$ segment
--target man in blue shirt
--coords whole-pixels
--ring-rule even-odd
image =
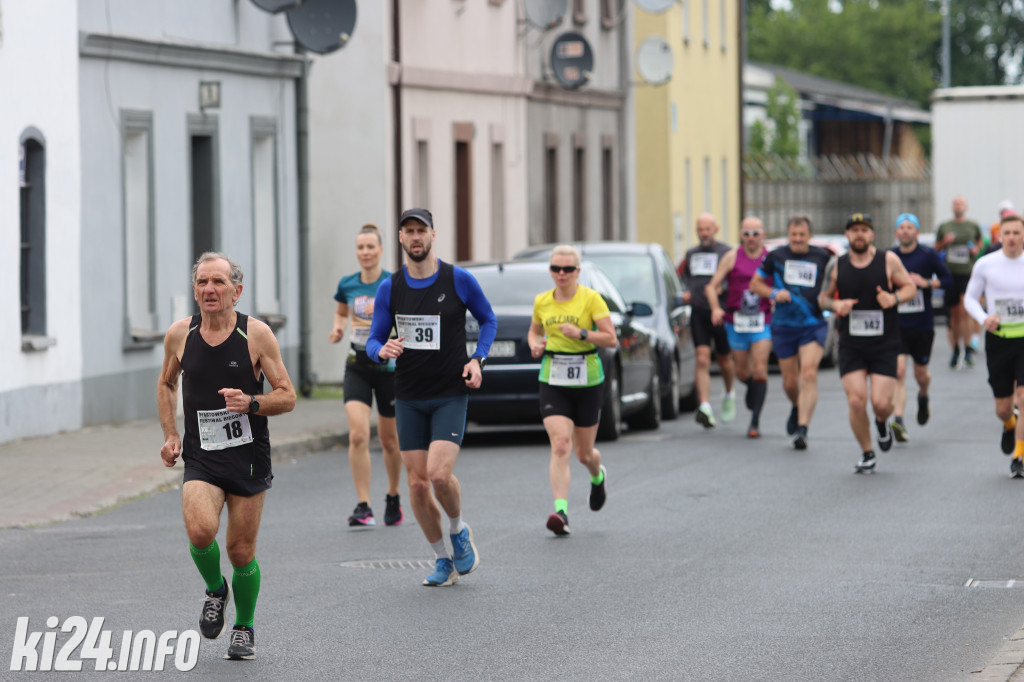
[[[479,560],[470,527],[461,520],[461,486],[452,472],[464,434],[469,390],[481,386],[483,366],[496,333],[497,320],[476,279],[466,270],[441,261],[430,253],[435,233],[430,211],[416,207],[403,212],[399,225],[399,240],[408,257],[406,265],[381,284],[376,293],[370,335],[366,343],[366,354],[372,361],[382,363],[395,358],[395,407],[399,446],[406,467],[413,512],[436,556],[436,569],[422,584],[429,586],[448,586],[477,567]],[[469,359],[466,348],[465,319],[467,309],[478,320],[480,332],[474,356]],[[448,516],[452,553],[444,545],[439,504]],[[393,325],[397,330],[397,338],[388,338]]]
[[[894,398],[893,434],[898,442],[907,442],[908,436],[904,421],[904,413],[907,397],[905,382],[907,355],[912,358],[914,365],[914,375],[918,385],[918,400],[917,422],[923,426],[928,422],[930,414],[928,392],[931,378],[928,367],[934,339],[934,313],[931,298],[931,290],[940,287],[953,292],[953,276],[936,250],[918,243],[919,219],[912,213],[902,213],[896,220],[896,235],[899,245],[892,249],[900,258],[918,289],[914,298],[898,305],[901,342],[897,368],[897,383]]]

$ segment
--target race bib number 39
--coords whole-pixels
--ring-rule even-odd
[[[198,411],[198,420],[200,443],[203,450],[219,450],[252,442],[251,429],[247,414],[232,413],[225,409],[208,411]]]
[[[785,260],[783,279],[786,284],[791,286],[814,287],[817,277],[817,264],[811,262],[795,260]]]
[[[559,355],[555,354],[551,358],[549,384],[557,386],[586,386],[588,382],[586,355]]]
[[[420,350],[440,350],[440,315],[396,315],[396,325],[399,337],[404,337],[404,348]]]
[[[882,336],[884,332],[883,312],[880,310],[854,310],[850,312],[849,323],[849,332],[851,336],[866,337]]]

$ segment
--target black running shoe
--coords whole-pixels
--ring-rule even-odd
[[[1013,454],[1015,447],[1015,436],[1016,428],[1007,429],[1004,427],[1001,438],[1001,448],[1003,453],[1007,455]]]
[[[793,406],[786,425],[786,431],[788,435],[795,435],[799,426],[798,422],[799,416],[797,406]]]
[[[881,451],[885,452],[891,449],[893,442],[893,438],[892,431],[886,421],[878,421],[876,418],[876,428],[878,432],[877,442]]]
[[[863,453],[862,459],[855,465],[855,473],[873,473],[875,469],[876,460],[874,451],[868,451]]]
[[[959,364],[960,352],[959,347],[956,347],[953,352],[951,358],[949,365],[951,369],[957,369]]]
[[[226,658],[232,660],[250,660],[255,658],[254,635],[254,629],[241,625],[235,625],[231,631],[230,642]]]
[[[807,426],[798,426],[796,430],[796,437],[793,443],[795,450],[807,450]]]
[[[348,524],[353,527],[358,526],[371,526],[375,525],[375,521],[372,510],[366,502],[360,502],[355,508],[353,513],[348,519]]]
[[[215,639],[221,635],[225,627],[224,610],[230,599],[230,590],[228,582],[222,578],[224,582],[221,590],[217,592],[206,591],[199,624],[200,631],[204,638]]]
[[[606,499],[606,489],[605,487],[607,474],[604,466],[599,467],[603,475],[602,482],[598,485],[591,484],[591,489],[589,497],[589,506],[592,511],[598,511],[604,506]]]
[[[909,438],[906,428],[901,419],[894,419],[890,425],[891,429],[896,441],[902,443],[908,442]]]
[[[1011,478],[1024,478],[1024,461],[1020,458],[1015,457],[1011,460],[1010,471]]]
[[[973,350],[968,346],[965,350],[964,355],[964,364],[966,368],[974,368]]]
[[[917,423],[922,426],[928,423],[930,417],[929,400],[928,395],[922,395],[919,393],[917,398],[918,402]]]
[[[386,508],[384,520],[387,526],[392,526],[400,524],[404,518],[403,512],[400,503],[400,495],[386,495]]]
[[[546,525],[547,529],[551,530],[556,536],[568,536],[570,533],[567,516],[564,512],[553,512],[548,518]]]

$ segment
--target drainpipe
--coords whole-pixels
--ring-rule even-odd
[[[298,181],[299,290],[300,336],[299,365],[299,392],[305,397],[312,395],[313,383],[310,346],[311,334],[311,318],[309,304],[309,163],[308,147],[309,127],[308,102],[308,72],[311,65],[304,49],[299,48],[295,51],[304,59],[301,74],[296,80],[296,157]]]
[[[392,89],[394,172],[394,222],[397,227],[397,222],[403,211],[403,165],[402,142],[402,92],[401,82],[402,78],[400,42],[400,0],[392,0],[392,60],[394,64],[394,71]],[[392,243],[394,256],[394,272],[402,269],[402,249],[397,247],[397,234],[395,239]]]

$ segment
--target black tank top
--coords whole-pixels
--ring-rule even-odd
[[[886,251],[877,248],[874,257],[866,267],[858,268],[851,265],[849,252],[840,257],[837,262],[837,286],[840,299],[859,299],[852,311],[881,311],[882,327],[882,335],[856,335],[850,334],[851,315],[838,318],[839,337],[841,342],[853,346],[873,346],[900,345],[898,310],[895,306],[883,310],[878,302],[876,287],[880,286],[883,291],[892,291],[886,272]]]
[[[254,441],[220,451],[205,451],[201,448],[198,430],[198,410],[220,410],[225,408],[225,399],[217,392],[223,388],[236,388],[247,394],[256,395],[263,393],[263,375],[255,379],[248,346],[247,331],[248,316],[237,312],[236,328],[225,341],[216,346],[210,346],[203,338],[199,330],[201,315],[193,315],[180,364],[183,371],[182,388],[185,431],[183,446],[183,456],[217,456],[222,453],[229,453],[233,456],[250,457],[254,455],[269,456],[270,447],[267,417],[259,415],[247,415]]]
[[[398,326],[398,315],[440,316],[440,348],[436,350],[411,349],[407,347],[397,359],[395,373],[395,397],[404,400],[422,400],[467,394],[469,390],[462,375],[463,368],[468,361],[465,330],[466,306],[455,290],[453,265],[439,260],[439,272],[435,283],[423,289],[414,289],[408,285],[404,267],[392,275],[390,302],[390,311]]]

